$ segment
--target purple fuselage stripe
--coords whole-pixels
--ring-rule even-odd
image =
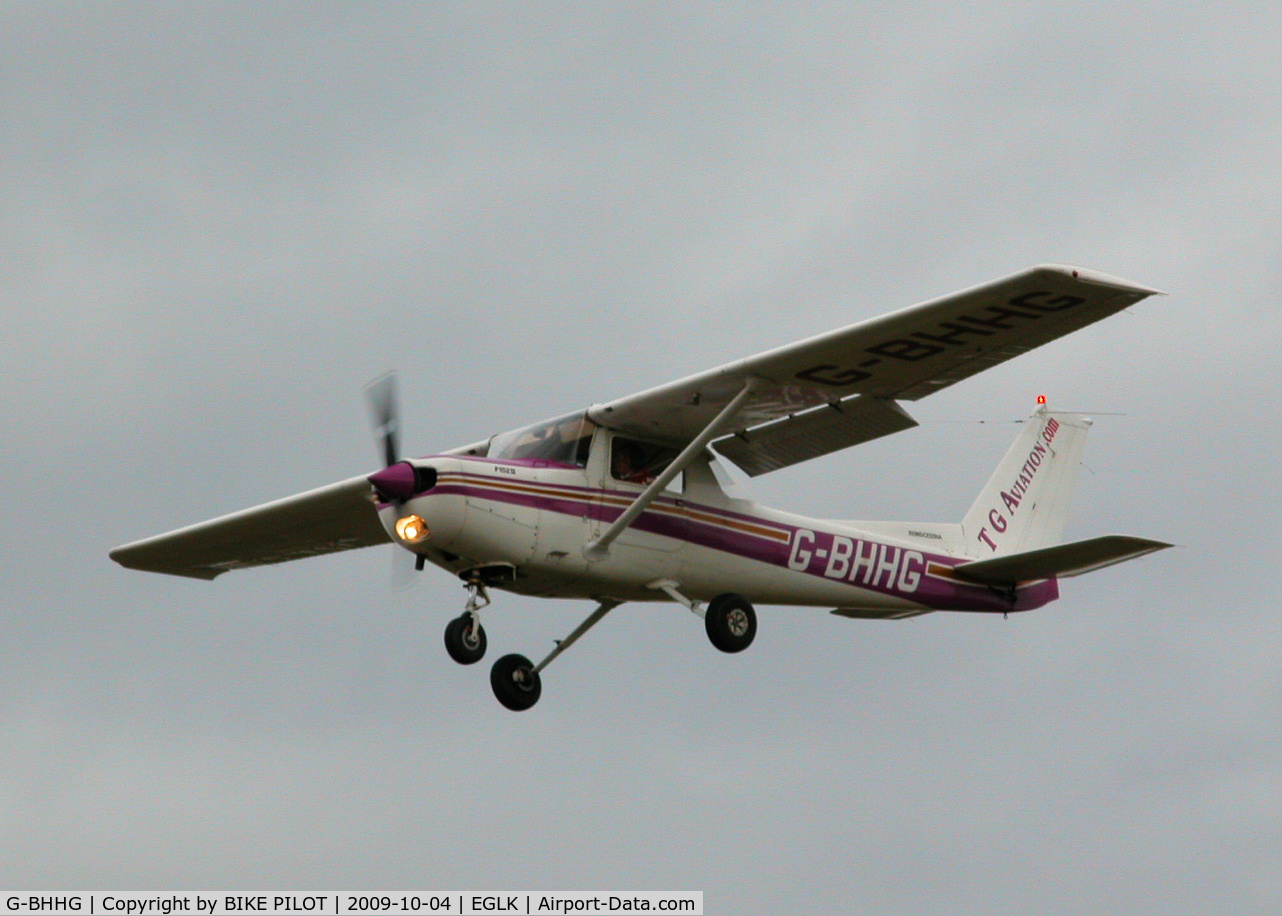
[[[644,511],[631,526],[635,529],[787,569],[797,527],[676,499],[663,499],[660,503],[671,511]],[[829,581],[842,582],[858,589],[909,600],[934,609],[1003,612],[1029,610],[1043,605],[1059,597],[1055,579],[1037,582],[1017,589],[1013,600],[1000,590],[936,577],[925,572],[931,564],[951,568],[969,560],[861,540],[872,548],[891,551],[907,565],[909,551],[922,559],[913,569],[920,577],[913,591],[896,588],[896,576],[858,579],[825,575],[826,562],[813,562],[799,571]],[[625,508],[602,503],[604,498],[629,498],[633,494],[521,480],[506,481],[466,474],[444,474],[440,483],[425,496],[454,496],[505,503],[609,524],[620,516]],[[690,518],[691,513],[725,519],[732,526],[735,522],[778,533],[777,539],[753,534]],[[820,532],[827,539],[849,535]]]

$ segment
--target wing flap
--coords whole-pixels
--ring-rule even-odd
[[[109,553],[112,559],[128,568],[211,580],[226,571],[275,563],[390,542],[377,514],[367,478],[361,476],[119,547]]]
[[[856,396],[717,440],[712,444],[715,449],[751,476],[756,476],[916,426],[916,421],[894,402],[860,395]]]
[[[952,568],[952,573],[959,578],[988,585],[1008,585],[1024,581],[1073,577],[1174,546],[1164,542],[1129,536],[1109,535],[960,565]]]

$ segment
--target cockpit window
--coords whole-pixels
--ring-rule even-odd
[[[571,415],[494,437],[490,445],[488,457],[496,459],[517,460],[540,460],[582,467],[586,466],[592,438],[597,426],[583,412]]]
[[[612,440],[611,457],[611,476],[617,480],[643,484],[649,484],[675,459],[678,453],[677,449],[636,440],[615,435]]]

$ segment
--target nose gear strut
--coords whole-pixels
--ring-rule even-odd
[[[485,631],[481,625],[479,611],[491,603],[479,570],[471,573],[466,583],[469,596],[463,614],[448,623],[445,630],[444,641],[448,654],[458,663],[466,665],[477,663],[484,655],[487,647]]]

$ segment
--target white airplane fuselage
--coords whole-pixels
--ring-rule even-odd
[[[511,592],[542,597],[613,599],[620,601],[671,600],[655,583],[668,582],[691,600],[705,602],[727,591],[742,594],[755,603],[827,607],[852,611],[851,616],[900,617],[935,610],[1006,612],[1038,608],[1059,596],[1055,579],[1026,584],[1007,592],[955,578],[951,568],[974,559],[961,551],[959,526],[876,524],[877,532],[853,523],[805,517],[729,496],[719,485],[706,459],[687,468],[681,492],[666,491],[620,536],[605,559],[590,562],[583,548],[634,501],[643,486],[609,479],[599,456],[605,449],[596,447],[586,467],[449,455],[415,460],[414,465],[435,470],[434,486],[399,507],[382,503],[379,514],[393,540],[457,575],[479,568],[512,567],[515,577],[495,584]],[[411,512],[426,521],[427,536],[409,545],[395,535],[395,522]]]

